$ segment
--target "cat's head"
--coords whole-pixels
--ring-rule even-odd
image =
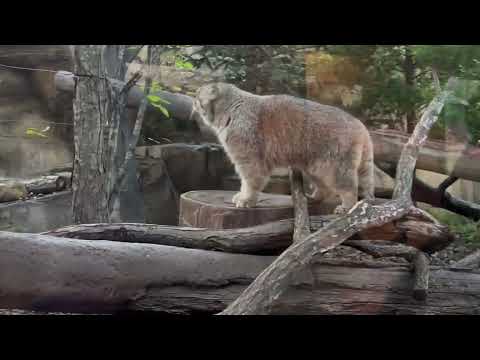
[[[223,83],[212,83],[205,85],[201,86],[197,91],[193,103],[193,111],[198,113],[204,122],[209,126],[214,126],[215,120],[216,111],[220,110],[214,105],[221,103],[221,100],[228,96],[229,92],[234,86],[229,84]]]

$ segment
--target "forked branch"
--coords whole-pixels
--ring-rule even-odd
[[[299,242],[292,245],[258,276],[254,282],[232,303],[219,315],[243,315],[268,314],[271,310],[273,304],[287,288],[292,278],[310,264],[313,256],[325,253],[339,245],[359,231],[370,227],[379,226],[400,218],[406,214],[413,206],[411,195],[413,173],[420,148],[427,139],[429,131],[438,118],[449,95],[449,89],[454,83],[450,80],[447,89],[438,95],[430,104],[425,111],[412,136],[404,148],[399,162],[393,200],[387,202],[381,205],[376,205],[372,202],[366,201],[360,202],[346,214]]]

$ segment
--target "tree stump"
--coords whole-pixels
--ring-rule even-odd
[[[236,208],[232,201],[232,199],[236,192],[232,191],[194,191],[182,194],[180,200],[180,209],[179,226],[208,228],[213,230],[242,228],[254,226],[285,219],[289,219],[294,217],[293,208],[293,204],[290,196],[278,194],[271,194],[261,193],[257,204],[255,208]],[[312,203],[309,206],[309,211],[311,215],[322,215],[331,213],[330,204]]]

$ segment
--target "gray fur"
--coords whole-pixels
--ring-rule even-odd
[[[354,206],[358,199],[359,187],[363,198],[374,198],[374,179],[373,146],[368,130],[359,120],[340,109],[311,101],[284,95],[259,96],[243,91],[232,85],[223,83],[204,85],[198,90],[194,103],[194,111],[198,112],[205,123],[214,130],[241,179],[241,190],[231,199],[237,207],[254,207],[257,201],[258,195],[266,185],[273,170],[290,167],[300,170],[315,184],[314,198],[321,201],[329,193],[337,193],[343,202],[334,212],[344,213]]]

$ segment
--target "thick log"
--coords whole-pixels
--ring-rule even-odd
[[[420,150],[417,163],[417,169],[425,170],[473,181],[480,181],[480,147],[476,147],[465,144],[451,143],[440,141],[428,140]],[[409,134],[391,130],[387,131],[376,130],[370,132],[374,143],[375,163],[385,162],[391,164],[397,164],[399,160],[401,152],[408,140]]]
[[[15,201],[26,198],[30,195],[49,194],[62,191],[70,187],[71,174],[65,173],[67,174],[44,176],[24,181],[14,181],[0,182],[0,203]]]
[[[42,311],[85,313],[114,313],[120,311],[153,311],[172,314],[214,314],[226,308],[275,258],[265,256],[241,255],[154,245],[117,243],[108,241],[82,241],[39,235],[0,232],[0,261],[2,268],[0,275],[0,308],[12,308]],[[314,281],[300,282],[290,286],[278,299],[272,309],[272,314],[480,314],[480,272],[432,268],[430,276],[430,292],[427,302],[417,302],[412,297],[413,276],[408,267],[396,264],[372,262],[355,262],[324,259],[316,261],[310,266]]]
[[[175,303],[175,297],[182,295],[187,299],[190,288],[193,292],[193,297],[188,310],[194,312],[196,307],[200,307],[199,311],[210,313],[223,309],[226,305],[224,298],[216,299],[221,293],[228,299],[234,297],[264,268],[274,259],[270,257],[238,255],[144,244],[134,244],[99,241],[82,241],[30,234],[7,233],[0,232],[0,261],[1,265],[0,280],[0,308],[13,308],[46,311],[106,313],[122,310],[155,310],[174,313],[183,311],[183,303]],[[203,292],[207,298],[195,300],[195,294]],[[212,290],[212,297],[208,298],[209,290]]]
[[[62,175],[56,175],[44,176],[38,179],[32,179],[25,183],[26,188],[29,193],[36,194],[49,194],[55,192],[63,191],[71,186],[71,174],[67,173]]]

